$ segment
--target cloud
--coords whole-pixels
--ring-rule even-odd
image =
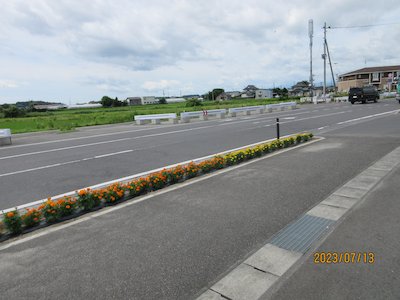
[[[0,88],[17,88],[18,86],[14,81],[6,80],[0,80]]]
[[[3,2],[0,14],[0,78],[10,78],[17,82],[35,82],[36,86],[45,86],[50,81],[59,88],[60,97],[74,93],[78,97],[90,95],[94,98],[104,93],[143,94],[167,89],[201,94],[219,85],[227,89],[239,89],[252,83],[265,87],[287,86],[309,77],[308,20],[314,19],[314,72],[316,82],[320,82],[323,74],[321,55],[324,22],[333,27],[340,27],[386,23],[399,23],[400,8],[397,0],[387,0],[383,6],[379,1],[367,0],[312,0],[308,1],[236,0],[205,1],[173,0],[121,0],[117,1],[95,0],[16,0]],[[337,29],[328,29],[328,41],[336,73],[342,73],[370,65],[400,64],[395,52],[400,34],[400,24],[390,26]],[[30,98],[35,91],[32,85],[7,90],[9,96]],[[34,97],[50,97],[42,88]],[[67,86],[79,87],[72,92]]]
[[[164,89],[171,88],[178,86],[180,83],[179,81],[175,80],[160,80],[158,81],[148,81],[144,82],[142,86],[145,90],[150,91],[155,91]]]

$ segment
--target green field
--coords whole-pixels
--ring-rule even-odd
[[[64,110],[42,112],[28,113],[26,117],[16,118],[0,118],[0,128],[10,128],[13,133],[21,133],[51,130],[70,131],[77,127],[90,126],[108,124],[113,124],[133,121],[134,115],[169,113],[178,113],[188,111],[198,111],[204,109],[212,109],[238,107],[282,102],[284,100],[278,99],[239,99],[221,102],[209,101],[204,101],[202,106],[190,107],[185,107],[186,103],[179,103],[135,106],[108,108],[62,109]]]

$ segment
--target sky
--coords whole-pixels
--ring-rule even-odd
[[[314,27],[313,46],[313,69],[314,81],[318,86],[323,80],[323,22],[332,28],[327,30],[327,38],[335,76],[350,71],[368,66],[400,65],[400,6],[398,0],[310,0],[304,1],[244,0],[162,0],[78,0],[0,0],[0,103],[13,103],[17,101],[39,100],[59,102],[70,104],[99,100],[105,95],[122,99],[132,96],[177,96],[191,94],[203,94],[214,88],[223,88],[227,91],[241,90],[249,84],[253,84],[260,88],[289,87],[298,81],[309,80],[310,64],[308,21],[313,18]],[[328,71],[328,83],[331,77]]]

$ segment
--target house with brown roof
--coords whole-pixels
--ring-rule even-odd
[[[339,76],[338,87],[338,92],[346,92],[352,87],[362,87],[368,85],[372,85],[376,86],[380,90],[395,90],[397,78],[400,76],[400,65],[391,66],[369,67],[364,68],[350,72],[344,74]]]

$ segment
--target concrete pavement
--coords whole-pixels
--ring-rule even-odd
[[[304,105],[298,110],[275,113],[184,124],[141,127],[127,124],[82,129],[78,132],[62,134],[52,133],[32,134],[15,137],[13,147],[0,147],[0,190],[8,190],[8,194],[0,193],[0,210],[75,190],[88,186],[191,159],[275,137],[275,117],[281,117],[281,134],[289,134],[309,130],[317,134],[331,131],[338,128],[348,127],[357,122],[366,122],[365,116],[384,117],[380,115],[400,108],[398,104],[389,101],[364,105],[336,104]],[[17,184],[19,189],[14,188]]]
[[[141,299],[190,299],[198,296],[262,246],[276,233],[377,160],[400,145],[400,134],[394,125],[398,120],[398,116],[394,115],[340,129],[324,135],[325,140],[231,169],[227,169],[145,197],[144,201],[136,203],[131,202],[95,213],[78,220],[52,227],[0,245],[0,289],[3,296],[15,299],[30,297],[45,299],[101,299],[118,298]]]
[[[398,236],[400,229],[399,217],[400,213],[399,191],[400,169],[399,167],[383,180],[353,211],[326,239],[323,243],[309,252],[306,260],[284,280],[261,299],[399,299],[400,291],[398,272],[400,268],[400,257],[399,253],[400,243]],[[343,253],[349,252],[366,253],[373,253],[374,257],[373,264],[365,263],[363,258],[361,262],[329,264],[314,263],[314,253],[324,253],[330,252]]]

